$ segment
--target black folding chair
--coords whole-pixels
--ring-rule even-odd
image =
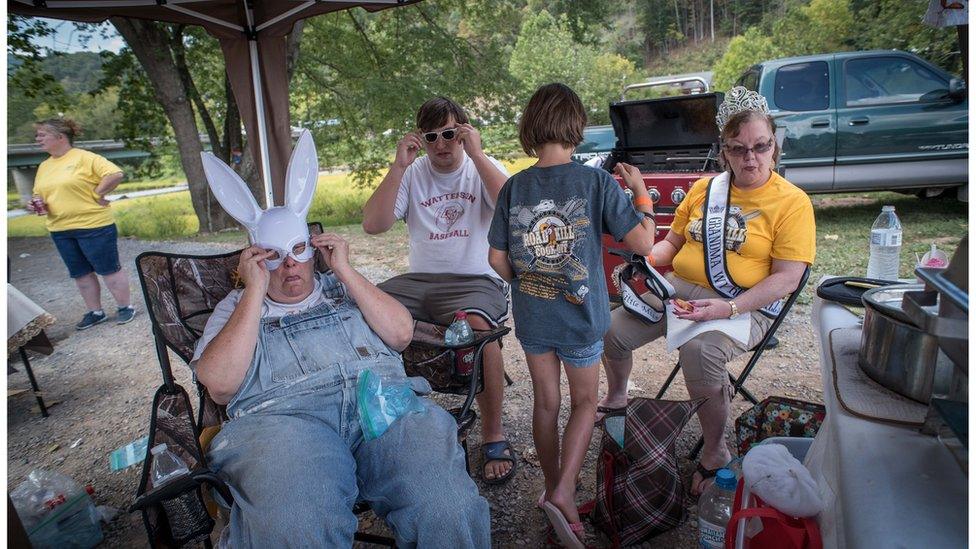
[[[752,353],[745,367],[738,376],[734,376],[729,371],[728,375],[734,389],[732,399],[740,393],[753,404],[758,404],[758,400],[749,390],[744,387],[745,382],[765,350],[768,349],[767,345],[791,309],[797,298],[807,283],[812,268],[808,265],[805,269],[795,291],[790,294],[781,311],[767,330],[758,344],[748,351]],[[675,366],[655,398],[660,399],[664,396],[679,371],[681,366],[679,361]],[[703,436],[700,436],[694,448],[688,456],[690,460],[696,459],[704,444]]]

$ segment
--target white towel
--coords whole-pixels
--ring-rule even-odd
[[[787,515],[795,517],[811,517],[819,514],[823,507],[823,502],[820,496],[816,483],[807,469],[789,451],[785,446],[778,444],[760,444],[753,447],[746,455],[742,463],[743,475],[750,492],[759,497],[769,505]]]

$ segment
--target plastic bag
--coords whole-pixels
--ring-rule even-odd
[[[424,404],[413,390],[409,380],[405,379],[384,382],[381,377],[370,370],[362,370],[357,380],[357,397],[359,417],[365,441],[369,441],[380,437],[392,423],[407,413],[414,412],[421,413],[425,411]]]
[[[9,494],[34,548],[56,548],[87,549],[100,543],[103,537],[99,514],[88,492],[71,478],[59,473],[43,470],[33,470],[27,479]]]

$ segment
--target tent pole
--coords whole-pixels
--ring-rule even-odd
[[[257,119],[258,140],[260,144],[260,151],[261,168],[267,209],[274,207],[273,188],[270,167],[270,157],[268,141],[267,121],[265,116],[263,94],[261,83],[261,70],[258,58],[257,33],[255,29],[253,13],[249,3],[245,0],[244,4],[247,26],[245,30],[248,40],[254,101]]]
[[[268,140],[267,122],[265,117],[263,95],[260,83],[260,68],[257,56],[257,40],[250,40],[249,45],[252,77],[253,83],[255,104],[258,124],[258,137],[260,145],[260,156],[267,209],[274,207],[274,199],[272,189]]]

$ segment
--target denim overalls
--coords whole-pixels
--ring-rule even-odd
[[[490,547],[489,506],[467,474],[453,416],[425,398],[426,412],[403,415],[380,438],[365,442],[359,424],[356,399],[356,381],[360,370],[371,369],[386,380],[406,378],[399,354],[385,345],[333,277],[321,275],[326,302],[296,315],[262,319],[254,359],[237,393],[227,406],[230,419],[212,442],[209,457],[213,468],[228,481],[236,501],[231,511],[229,540],[232,547],[350,547],[358,522],[351,510],[357,500],[368,501],[377,515],[388,520],[400,547]],[[426,393],[431,389],[424,379],[410,378],[414,388]]]

